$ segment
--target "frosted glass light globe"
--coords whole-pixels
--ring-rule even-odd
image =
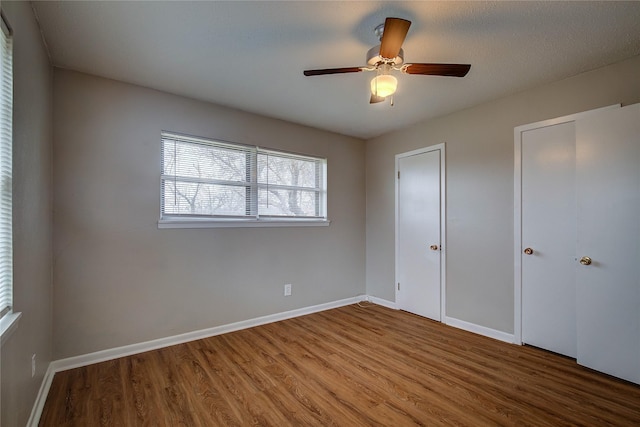
[[[371,94],[381,97],[386,97],[396,92],[397,86],[397,80],[393,75],[384,74],[376,77],[371,80]]]

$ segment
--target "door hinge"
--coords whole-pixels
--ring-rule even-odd
[[[400,171],[398,171],[398,176],[397,176],[399,180],[400,178]]]
[[[400,290],[400,284],[398,281],[397,286],[397,290]]]

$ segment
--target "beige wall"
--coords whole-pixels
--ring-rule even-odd
[[[131,344],[350,297],[365,293],[365,200],[364,141],[93,76],[54,69],[54,285],[54,355],[56,359]],[[201,229],[158,229],[160,190],[160,132],[165,130],[327,157],[328,161],[328,206],[330,227]],[[293,283],[293,296],[283,297],[283,284]]]
[[[368,141],[366,146],[367,230],[366,278],[368,294],[394,301],[394,154],[446,142],[447,204],[447,240],[446,244],[447,270],[446,315],[451,317],[509,333],[513,332],[514,285],[513,276],[513,127],[617,103],[629,104],[640,102],[640,56],[629,60],[554,83],[526,91],[444,117],[424,122]]]
[[[25,425],[52,354],[52,350],[51,225],[51,173],[52,105],[51,70],[29,2],[2,2],[2,7],[14,31],[14,101],[13,204],[14,244],[14,310],[23,312],[18,328],[2,347],[1,355],[2,385],[1,425],[8,427]],[[35,377],[31,378],[31,357],[35,352],[37,361],[37,371]]]

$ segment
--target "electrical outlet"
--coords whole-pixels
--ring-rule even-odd
[[[284,296],[291,296],[292,292],[292,285],[290,284],[285,284],[284,287]]]
[[[31,360],[31,375],[32,379],[35,375],[36,371],[36,354],[33,354]]]

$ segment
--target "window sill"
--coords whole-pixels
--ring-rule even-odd
[[[20,312],[7,314],[0,320],[0,346],[4,345],[5,343],[17,328],[18,326],[18,322],[23,313]]]
[[[296,220],[286,219],[271,219],[251,220],[231,219],[209,220],[184,220],[175,219],[171,220],[158,220],[158,229],[187,228],[248,228],[271,227],[311,227],[330,226],[330,220],[314,219],[300,219]]]

